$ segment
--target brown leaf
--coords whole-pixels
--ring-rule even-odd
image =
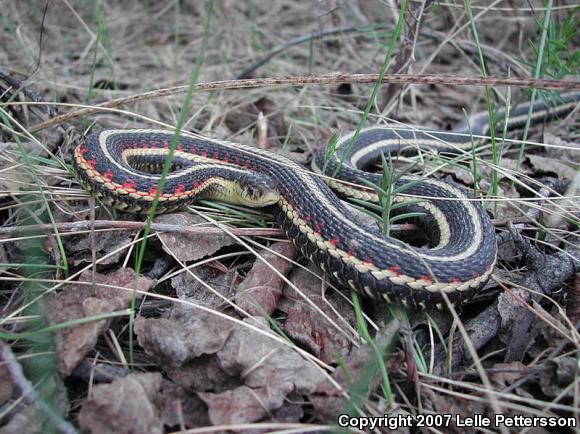
[[[248,327],[237,327],[232,333],[225,345],[217,354],[222,368],[230,375],[240,375],[246,385],[253,388],[268,387],[279,387],[286,391],[287,382],[294,386],[290,390],[294,389],[298,393],[311,393],[324,380],[325,376],[321,369],[311,362],[306,360],[288,346],[256,332]],[[260,317],[245,318],[243,321],[265,330],[269,330],[266,320]]]
[[[225,273],[208,266],[199,266],[191,271],[196,275],[198,279],[194,278],[189,272],[183,272],[171,279],[171,285],[175,290],[176,294],[179,299],[193,299],[198,304],[218,310],[225,304],[224,299],[218,295],[221,295],[226,298],[232,299],[234,291],[232,283],[234,277],[233,273]],[[210,286],[214,291],[209,290],[202,282]]]
[[[22,409],[15,413],[10,415],[10,419],[0,428],[0,434],[29,433],[42,433],[42,429],[44,417],[44,413],[40,412],[35,404],[30,404],[28,405],[23,405]]]
[[[130,245],[133,239],[131,232],[125,231],[96,231],[94,234],[94,247],[91,235],[84,234],[67,237],[63,237],[64,246],[68,253],[67,257],[72,264],[76,266],[86,263],[90,263],[93,261],[92,256],[93,247],[99,259],[122,247]],[[105,265],[117,263],[122,256],[126,254],[125,250],[121,250],[116,253],[101,260],[100,264]]]
[[[344,360],[344,364],[348,375],[348,382],[345,378],[344,369],[336,369],[332,375],[332,378],[345,389],[357,387],[361,384],[366,384],[371,389],[376,386],[375,378],[378,378],[379,373],[375,366],[373,352],[369,346],[365,344],[356,349],[353,354]],[[345,409],[347,402],[342,393],[329,379],[317,385],[315,392],[309,395],[311,402],[322,419],[330,420]],[[397,337],[400,324],[399,320],[393,320],[387,326],[380,329],[374,339],[382,354],[386,348],[390,346],[393,340]],[[393,364],[399,366],[403,361]]]
[[[551,174],[561,179],[574,180],[577,174],[576,170],[564,163],[552,157],[544,157],[539,155],[528,154],[527,157],[531,166],[537,174]]]
[[[284,297],[277,307],[288,314],[283,328],[284,332],[302,347],[306,348],[317,357],[326,363],[334,362],[337,354],[342,357],[347,356],[351,348],[351,341],[342,333],[344,321],[354,326],[355,320],[352,308],[345,299],[333,291],[328,291],[325,299],[321,293],[321,280],[311,271],[316,269],[312,266],[308,269],[297,268],[290,276],[290,281],[309,299],[317,306],[319,310],[308,304],[289,286],[284,288]],[[324,311],[342,330],[340,331],[319,313]],[[332,304],[332,309],[327,305]]]
[[[5,361],[0,359],[0,406],[7,402],[13,395],[16,390],[16,385],[15,385],[11,374]],[[0,340],[0,354],[6,344]]]
[[[529,374],[529,369],[522,363],[518,361],[507,363],[498,363],[493,365],[493,369],[489,370],[489,378],[493,385],[497,385],[500,390],[511,386],[523,377]],[[525,382],[522,387],[517,387],[514,389],[518,395],[530,398],[534,397],[523,387],[529,386],[528,382]]]
[[[292,382],[289,382],[271,387],[266,386],[258,388],[252,388],[245,386],[241,386],[235,389],[220,393],[211,393],[203,392],[197,393],[208,407],[208,414],[210,421],[213,425],[233,424],[248,423],[260,420],[265,417],[273,410],[281,407],[285,396],[292,391],[293,387]]]
[[[184,387],[176,385],[166,381],[162,385],[161,391],[155,400],[156,405],[159,410],[163,424],[169,427],[179,427],[183,426],[187,428],[205,426],[209,424],[207,409],[203,401],[193,392]]]
[[[162,363],[173,367],[177,367],[204,354],[212,354],[221,349],[232,331],[234,323],[215,314],[191,307],[178,302],[172,310],[168,318],[136,318],[134,330],[137,335],[139,343],[149,355],[153,356]]]
[[[237,288],[237,305],[239,306],[251,315],[261,315],[264,313],[255,305],[257,304],[270,315],[276,307],[277,302],[282,292],[284,282],[278,273],[274,272],[270,267],[274,267],[278,272],[284,276],[289,272],[293,264],[289,261],[295,259],[296,255],[296,250],[292,244],[287,242],[277,242],[269,246],[271,250],[281,255],[281,257],[269,251],[263,251],[262,256],[265,260],[257,259],[244,280]]]
[[[69,284],[58,294],[52,294],[46,297],[46,307],[48,320],[52,325],[68,321],[121,310],[127,307],[132,298],[132,290],[136,277],[134,270],[127,268],[121,268],[112,273],[107,275],[95,273],[95,286],[76,283]],[[79,361],[93,348],[96,343],[98,336],[108,329],[111,319],[105,319],[82,324],[55,331],[55,343],[59,360],[59,370],[63,375],[68,376]],[[138,277],[136,287],[139,291],[147,291],[154,285],[154,281],[144,277]],[[79,281],[91,281],[92,273],[88,270],[80,276]],[[103,285],[112,285],[128,289],[111,288]]]
[[[438,414],[452,414],[449,426],[446,426],[445,432],[462,434],[466,432],[465,427],[459,427],[455,424],[459,416],[463,421],[467,418],[472,418],[476,415],[486,416],[486,407],[484,403],[467,399],[456,398],[444,393],[440,393],[424,387],[420,389],[424,408],[423,412]]]
[[[141,373],[139,374],[131,374],[110,384],[102,384],[94,387],[92,396],[85,401],[78,416],[80,428],[86,432],[103,434],[110,433],[120,434],[125,433],[137,434],[142,433],[163,433],[163,427],[158,410],[153,403],[161,386],[162,376],[158,373]]]
[[[169,253],[174,255],[180,260],[185,262],[197,260],[213,254],[223,247],[231,245],[237,242],[226,233],[215,234],[215,233],[205,235],[201,234],[186,234],[173,232],[159,233],[159,236],[164,244],[163,249]],[[155,223],[160,223],[187,226],[192,226],[209,225],[210,223],[200,217],[187,213],[172,213],[158,216],[154,219]]]
[[[221,392],[242,385],[241,380],[237,377],[231,377],[222,369],[216,356],[214,355],[205,355],[194,359],[178,367],[164,367],[165,372],[176,384],[198,391],[202,391]]]
[[[578,361],[576,357],[563,356],[552,360],[545,361],[546,369],[540,377],[540,385],[544,394],[553,398],[557,396],[573,399],[575,393],[574,388],[569,386],[575,381],[577,381]]]

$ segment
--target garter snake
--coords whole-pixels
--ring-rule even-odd
[[[377,183],[380,176],[362,171],[382,153],[417,152],[417,148],[458,153],[472,150],[472,136],[487,134],[488,118],[487,113],[475,115],[453,132],[428,132],[422,129],[395,128],[382,126],[363,129],[350,147],[352,135],[347,135],[339,141],[336,152],[324,161],[323,152],[313,159],[313,170],[318,173],[325,166],[327,176],[336,172],[346,183],[314,175],[292,160],[277,154],[241,144],[189,135],[179,135],[170,172],[159,195],[158,212],[171,211],[204,197],[251,206],[272,206],[272,211],[278,223],[302,253],[335,280],[369,296],[416,307],[442,307],[442,291],[454,302],[467,300],[488,279],[496,261],[495,231],[485,210],[464,188],[437,179],[403,176],[397,183],[411,183],[404,195],[424,197],[423,202],[410,204],[408,208],[425,213],[417,222],[431,241],[430,247],[413,247],[397,239],[383,235],[378,229],[361,225],[349,210],[328,187],[322,178],[341,196],[377,201],[375,190],[361,185],[361,177]],[[106,129],[89,135],[74,151],[73,166],[84,185],[100,198],[103,203],[130,212],[147,212],[157,192],[161,170],[173,138],[172,131],[141,129]],[[532,120],[538,121],[573,110],[580,100],[580,93],[561,96],[557,105],[549,108],[539,101],[533,108]],[[528,107],[524,105],[512,110],[507,127],[519,127],[527,118]],[[501,120],[504,112],[500,110],[495,117]]]

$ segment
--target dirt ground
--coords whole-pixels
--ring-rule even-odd
[[[578,8],[573,1],[432,1],[428,0],[212,1],[0,1],[0,433],[23,432],[159,433],[164,432],[464,432],[579,432],[579,327],[580,321],[578,157]],[[335,136],[352,132],[361,124],[452,131],[478,112],[506,113],[534,99],[556,111],[562,94],[571,101],[566,112],[514,130],[495,129],[492,142],[456,157],[427,151],[395,159],[394,173],[413,173],[458,184],[471,191],[492,220],[499,245],[498,260],[491,278],[468,304],[416,310],[353,294],[304,258],[275,223],[270,210],[204,201],[172,213],[155,216],[150,228],[144,216],[117,211],[87,194],[70,165],[74,151],[89,133],[105,128],[176,128],[207,137],[239,143],[287,156],[305,167]],[[392,226],[393,236],[415,239],[417,223],[410,217]],[[532,92],[524,80],[552,80]],[[382,73],[390,77],[377,87],[375,75]],[[375,223],[362,213],[361,225]]]

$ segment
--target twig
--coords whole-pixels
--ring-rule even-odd
[[[69,222],[53,224],[39,224],[33,225],[0,227],[0,235],[11,235],[20,233],[50,231],[56,229],[60,232],[68,232],[72,233],[77,232],[93,230],[111,229],[128,230],[141,230],[145,228],[147,222],[133,221],[97,220],[92,221],[88,221]],[[162,232],[176,232],[186,234],[219,234],[223,232],[220,228],[215,227],[201,226],[195,227],[171,224],[159,223],[152,223],[151,230]],[[284,234],[282,230],[277,228],[230,228],[229,230],[237,236],[279,236]]]
[[[383,83],[418,84],[438,84],[453,85],[531,87],[558,90],[580,90],[580,81],[492,77],[471,77],[452,75],[422,74],[385,74],[382,80]],[[303,76],[216,81],[212,82],[200,83],[194,86],[194,91],[210,91],[220,89],[239,89],[267,87],[298,86],[312,84],[318,85],[344,83],[375,83],[379,78],[378,74],[327,74],[315,76]],[[184,85],[152,91],[108,101],[90,108],[85,108],[61,115],[33,126],[30,131],[34,133],[71,120],[71,119],[95,113],[105,109],[118,107],[136,102],[183,93],[187,91],[188,86]]]
[[[140,230],[145,228],[147,222],[134,221],[98,220],[90,221],[67,222],[54,224],[40,224],[21,226],[14,226],[0,227],[0,236],[15,235],[22,233],[39,232],[58,230],[61,235],[93,230],[115,229],[122,230]],[[220,234],[224,232],[219,228],[212,226],[186,226],[173,224],[159,223],[152,223],[151,230],[162,232],[175,232],[184,234],[195,235]],[[276,236],[284,236],[283,230],[279,228],[236,228],[232,227],[227,230],[237,236],[261,236],[265,237]],[[396,224],[391,226],[391,231],[395,232],[416,230],[417,226],[413,224]]]
[[[22,394],[24,401],[33,404],[49,418],[59,432],[63,433],[72,434],[77,433],[76,429],[59,415],[41,398],[36,390],[24,374],[21,366],[16,359],[9,345],[4,345],[1,352],[2,359],[8,369],[13,382],[18,386]]]

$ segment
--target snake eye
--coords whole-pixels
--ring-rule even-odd
[[[269,177],[264,175],[252,173],[241,177],[239,181],[240,189],[240,196],[244,205],[255,207],[261,207],[271,205],[277,202],[279,198],[279,194],[275,182]]]

